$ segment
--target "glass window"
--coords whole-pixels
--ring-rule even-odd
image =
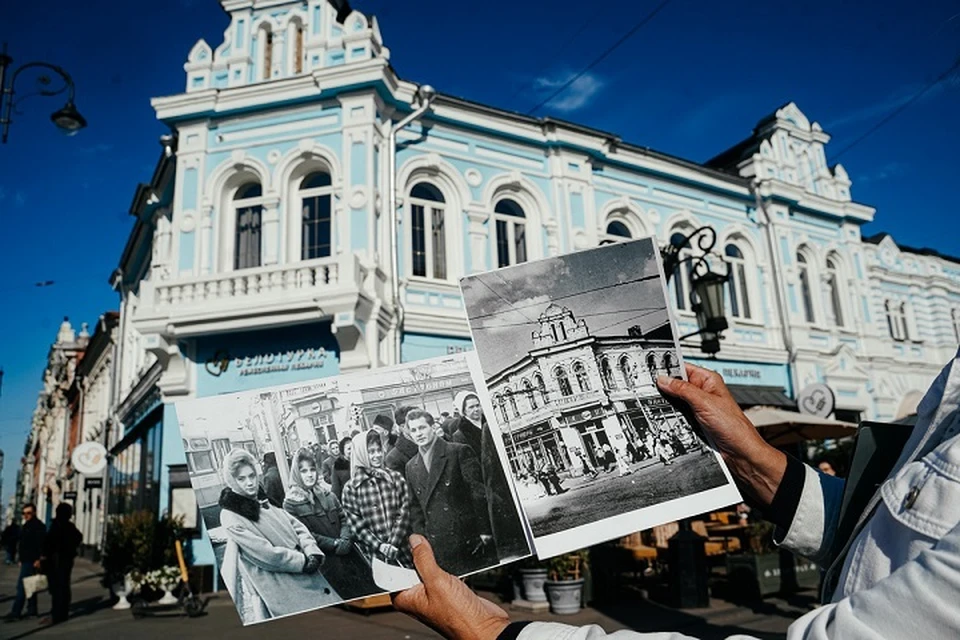
[[[601,358],[601,372],[604,382],[605,387],[608,389],[612,389],[616,387],[609,359],[607,358]]]
[[[445,200],[441,192],[431,184],[419,183],[412,188],[410,195],[412,272],[415,276],[447,279],[445,217]],[[429,227],[429,243],[427,236]]]
[[[891,337],[897,341],[905,341],[909,339],[906,321],[906,310],[905,303],[888,300],[885,303],[885,307],[888,329]]]
[[[502,267],[527,262],[527,254],[525,214],[521,206],[512,199],[502,199],[495,205],[494,210],[497,256],[497,266]]]
[[[798,270],[801,292],[801,298],[805,321],[812,324],[815,320],[812,297],[810,269],[806,259],[803,253],[797,253]]]
[[[542,403],[546,406],[547,400],[547,393],[544,378],[538,373],[534,376],[535,383],[540,394]]]
[[[576,362],[573,367],[574,374],[580,391],[585,392],[590,390],[589,379],[584,365],[580,362]]]
[[[656,357],[654,353],[649,353],[646,358],[647,368],[649,374],[651,378],[651,380],[655,381],[657,374],[658,369],[657,364]]]
[[[826,265],[827,269],[827,284],[834,324],[839,327],[844,327],[844,321],[842,303],[841,282],[838,268],[836,260],[832,257],[827,259]]]
[[[561,367],[559,367],[553,372],[562,396],[570,396],[574,394],[568,377],[566,371]]]
[[[689,260],[682,262],[693,254],[687,246],[679,252],[678,257],[680,261],[675,268],[671,278],[671,284],[674,290],[675,300],[678,310],[689,310],[691,306],[689,296],[692,289],[691,285],[692,277],[692,264]],[[670,240],[671,244],[678,245],[685,241],[685,234],[677,232],[672,235]]]
[[[515,394],[511,390],[508,395],[510,406],[512,412],[514,417],[519,417],[520,413],[519,412]]]
[[[633,364],[629,357],[625,355],[620,358],[618,365],[625,384],[628,388],[633,386]]]
[[[747,275],[746,262],[743,254],[739,247],[734,244],[728,244],[725,249],[726,258],[729,265],[731,273],[727,283],[731,309],[731,315],[736,318],[744,318],[748,319],[752,317],[749,296],[749,289],[747,285]]]
[[[261,32],[263,47],[263,65],[262,78],[266,80],[270,79],[273,59],[273,33],[264,29]]]
[[[332,181],[329,173],[320,171],[309,174],[303,179],[299,188],[302,218],[301,223],[301,259],[306,260],[332,256]]]
[[[525,379],[523,381],[523,389],[529,403],[531,410],[535,410],[539,407],[535,396],[533,387],[529,380]]]
[[[235,194],[234,201],[236,225],[234,259],[234,268],[238,270],[261,266],[261,246],[262,190],[259,183],[247,183],[240,187]]]
[[[633,238],[630,229],[622,222],[614,220],[609,222],[607,226],[605,235],[601,240],[601,245],[610,244]]]

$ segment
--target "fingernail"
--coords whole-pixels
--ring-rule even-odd
[[[673,380],[673,378],[667,376],[659,375],[656,379],[657,384],[661,386],[670,386]]]
[[[412,534],[409,539],[409,543],[412,550],[424,543],[425,541],[424,537],[418,534]]]

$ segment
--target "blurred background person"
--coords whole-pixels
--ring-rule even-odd
[[[410,459],[417,455],[417,445],[410,439],[408,430],[406,426],[406,417],[416,407],[408,406],[404,406],[397,409],[395,413],[396,422],[400,429],[400,431],[393,448],[385,457],[385,466],[388,468],[401,474],[405,474],[406,466]]]
[[[11,522],[3,531],[0,535],[0,546],[2,546],[6,555],[5,560],[5,564],[9,565],[14,564],[16,557],[16,552],[20,537],[20,526],[15,522]]]
[[[43,546],[47,531],[44,523],[36,517],[36,508],[34,504],[28,503],[22,509],[23,524],[21,530],[18,551],[20,570],[16,585],[16,592],[11,611],[6,617],[7,620],[20,620],[24,605],[26,603],[28,617],[38,615],[37,594],[33,595],[27,600],[23,585],[23,578],[35,575],[39,568]]]
[[[334,465],[340,454],[340,447],[338,441],[330,441],[327,445],[328,456],[320,463],[320,470],[321,476],[326,483],[332,486],[332,477]]]
[[[331,473],[331,488],[335,496],[342,501],[342,496],[343,488],[350,479],[351,473],[350,463],[352,447],[352,442],[350,437],[345,437],[340,440],[338,448],[340,453],[334,461]]]
[[[263,458],[263,467],[264,471],[262,480],[263,488],[270,503],[276,507],[281,509],[285,496],[285,492],[279,470],[275,452],[266,452]]]
[[[58,624],[68,620],[71,597],[71,575],[78,549],[84,537],[71,521],[73,510],[71,504],[62,502],[57,506],[54,519],[44,541],[42,554],[40,560],[42,569],[47,576],[52,605],[50,617],[43,620],[40,624]]]

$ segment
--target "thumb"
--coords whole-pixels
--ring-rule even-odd
[[[437,563],[430,543],[422,536],[418,534],[412,534],[409,539],[415,566],[418,573],[425,584],[438,579],[444,573]]]
[[[687,381],[681,379],[664,376],[657,377],[657,383],[660,389],[668,394],[686,401],[692,408],[697,409],[705,404],[707,393],[695,385]]]

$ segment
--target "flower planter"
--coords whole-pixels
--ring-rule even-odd
[[[728,578],[733,593],[763,597],[775,593],[789,593],[801,589],[816,589],[819,585],[820,574],[818,566],[811,561],[785,551],[781,553],[749,554],[731,555],[726,558]]]
[[[544,586],[550,605],[551,612],[558,615],[564,615],[575,614],[581,610],[582,594],[584,579],[555,581],[547,580]]]
[[[123,581],[115,583],[112,588],[114,592],[119,598],[118,602],[112,607],[115,610],[123,610],[130,609],[132,605],[127,598],[132,595],[135,589],[135,582],[128,576]]]
[[[547,602],[547,596],[544,590],[544,584],[547,579],[547,570],[544,568],[534,568],[530,569],[520,569],[524,598],[531,602]]]
[[[164,594],[157,603],[161,605],[172,605],[178,603],[178,599],[173,595],[172,591],[176,588],[177,584],[175,581],[167,584],[162,585],[162,587]]]

